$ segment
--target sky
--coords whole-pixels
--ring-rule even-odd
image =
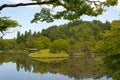
[[[7,34],[3,37],[7,39],[15,38],[17,34],[18,30],[19,31],[22,33],[26,32],[24,31],[29,31],[31,28],[32,32],[37,31],[42,31],[40,30],[45,29],[53,25],[60,25],[70,22],[66,20],[55,20],[54,22],[50,23],[42,22],[34,23],[30,23],[30,22],[34,17],[34,13],[39,12],[40,10],[40,6],[29,6],[25,7],[21,7],[9,8],[5,8],[1,11],[0,12],[0,17],[6,16],[10,16],[10,19],[15,20],[23,27],[19,27],[12,29],[8,29],[8,31],[6,31],[10,33],[6,33]],[[81,18],[81,19],[86,21],[99,20],[103,22],[109,21],[110,22],[114,21],[112,20],[116,20],[120,19],[120,0],[119,1],[119,2],[117,6],[107,8],[105,12],[104,12],[100,15],[96,17],[92,17],[84,15]],[[0,0],[0,5],[5,4],[11,4],[23,2],[30,2],[30,0]],[[55,10],[60,10],[61,8],[59,7]],[[106,0],[102,0],[100,1],[104,1]]]

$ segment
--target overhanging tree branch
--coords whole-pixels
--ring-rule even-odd
[[[4,4],[0,6],[0,11],[5,8],[12,7],[26,6],[35,5],[52,5],[52,9],[51,11],[48,7],[42,8],[41,11],[40,11],[36,13],[35,14],[34,19],[31,21],[34,22],[41,21],[52,22],[56,19],[64,19],[73,21],[78,19],[84,14],[90,16],[96,16],[100,14],[102,14],[103,10],[104,12],[104,7],[106,6],[110,7],[108,6],[112,6],[117,5],[118,1],[119,0],[106,0],[103,2],[99,0],[32,0],[30,1],[35,1],[37,2],[25,3],[9,4]],[[56,13],[52,13],[52,10],[54,9],[59,6],[61,6],[65,9],[55,12]]]
[[[12,4],[4,4],[0,6],[0,10],[4,9],[2,8],[13,7],[26,6],[34,5],[38,5],[49,4],[53,3],[53,1],[45,1],[41,2],[37,3],[38,2],[34,3],[35,2],[31,3],[24,3]]]
[[[48,4],[52,4],[58,1],[56,0],[51,0],[49,1],[37,2],[26,3],[22,3],[12,4],[4,4],[0,6],[0,10],[5,9],[3,8],[14,7],[25,6],[38,5]],[[95,3],[96,2],[100,2],[98,1],[94,1],[88,0],[88,2]]]

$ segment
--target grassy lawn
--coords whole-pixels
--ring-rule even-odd
[[[68,57],[70,56],[66,53],[61,53],[63,52],[57,53],[51,53],[50,54],[49,49],[43,49],[45,50],[41,50],[37,52],[31,53],[30,52],[29,56],[39,58],[63,58]]]

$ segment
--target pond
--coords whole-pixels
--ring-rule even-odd
[[[71,58],[53,59],[35,59],[30,57],[26,54],[18,53],[0,53],[0,80],[112,80],[112,78],[108,78],[104,75],[102,73],[102,69],[100,72],[100,68],[98,71],[98,69],[95,64],[96,64],[96,61],[94,59],[90,59],[83,57],[75,58]]]

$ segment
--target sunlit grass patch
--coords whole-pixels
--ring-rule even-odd
[[[41,50],[37,52],[31,53],[30,52],[29,56],[39,58],[63,58],[68,57],[70,56],[66,53],[61,52],[59,53],[51,53],[50,54],[49,49],[43,49],[45,50]]]

